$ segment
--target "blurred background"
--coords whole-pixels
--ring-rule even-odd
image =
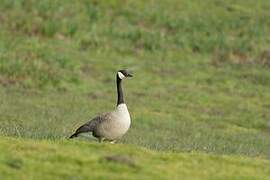
[[[270,158],[270,33],[270,0],[229,0],[225,1],[213,0],[160,0],[138,1],[126,0],[121,1],[89,0],[70,1],[50,0],[37,1],[31,0],[0,0],[0,136],[55,140],[66,138],[80,125],[98,112],[108,111],[116,106],[115,72],[120,69],[127,68],[133,72],[134,78],[124,82],[125,97],[132,119],[131,129],[120,143],[133,144],[160,151],[186,152],[195,151],[217,154],[230,154]]]

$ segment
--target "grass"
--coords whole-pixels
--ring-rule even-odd
[[[207,162],[212,156],[225,163],[229,159],[246,162],[258,160],[263,166],[268,163],[270,156],[270,111],[270,78],[267,55],[263,60],[259,59],[269,48],[269,30],[270,22],[268,9],[270,4],[267,0],[249,1],[225,1],[207,0],[203,2],[196,0],[192,1],[184,0],[180,2],[175,0],[161,1],[123,1],[120,6],[118,1],[58,1],[14,1],[0,0],[0,123],[0,135],[5,143],[7,136],[14,138],[9,139],[19,144],[41,140],[40,146],[54,146],[58,148],[71,147],[66,151],[71,152],[75,146],[101,147],[105,151],[113,147],[116,154],[121,147],[130,149],[134,148],[139,151],[153,153],[153,158],[165,155],[176,159],[187,156],[187,161],[202,156]],[[61,142],[63,138],[67,137],[79,126],[97,113],[113,109],[116,102],[115,79],[115,71],[128,67],[134,74],[134,78],[124,82],[125,97],[132,117],[132,126],[128,134],[121,139],[121,146],[96,145],[92,142],[88,145],[84,142]],[[239,179],[243,172],[249,172],[239,166]],[[158,152],[138,148],[133,145],[144,147]],[[200,176],[195,174],[204,172],[194,172],[194,178]],[[13,166],[21,166],[19,161]],[[171,174],[170,169],[164,174]],[[196,155],[189,153],[196,151]]]
[[[269,3],[264,0],[250,2],[237,1],[233,3],[209,0],[203,3],[199,1],[190,2],[186,1],[179,3],[175,1],[168,1],[156,3],[149,1],[126,1],[116,8],[118,3],[113,1],[109,3],[105,1],[94,2],[80,1],[76,3],[57,1],[52,2],[48,1],[37,2],[33,1],[10,1],[2,0],[0,5],[2,26],[0,34],[1,60],[1,74],[12,83],[22,83],[26,86],[43,86],[50,85],[58,87],[67,82],[73,83],[80,80],[80,69],[90,64],[97,66],[94,58],[99,59],[98,63],[103,69],[108,68],[113,69],[114,59],[120,59],[117,66],[140,64],[128,61],[125,65],[121,59],[149,57],[159,63],[158,59],[170,62],[168,53],[178,60],[189,54],[203,54],[212,55],[215,51],[219,59],[225,61],[232,58],[226,58],[229,54],[233,55],[232,61],[240,62],[253,61],[266,48],[269,43],[268,35],[270,22],[267,17]],[[106,59],[110,57],[105,64],[100,56]],[[142,60],[140,67],[145,65]],[[210,12],[205,12],[206,7]]]
[[[40,141],[28,140],[17,138],[2,138],[0,142],[1,146],[0,165],[0,171],[3,176],[9,179],[66,179],[136,179],[140,178],[165,179],[178,179],[180,178],[189,179],[266,179],[270,176],[269,162],[259,158],[253,159],[235,156],[215,156],[197,152],[189,153],[160,153],[141,148],[119,144],[117,145],[90,143],[63,140],[57,141]]]
[[[232,77],[224,80],[228,85],[219,82],[224,77],[223,73],[217,74],[212,79],[209,71],[200,73],[201,80],[195,80],[198,84],[192,80],[188,79],[168,87],[167,83],[174,83],[170,76],[159,79],[153,76],[147,77],[142,81],[143,77],[137,70],[137,76],[125,82],[126,99],[132,116],[132,128],[122,141],[128,143],[140,145],[158,150],[185,151],[197,150],[207,152],[222,154],[242,154],[252,156],[261,156],[269,158],[269,126],[267,118],[269,114],[267,109],[268,99],[267,86],[255,86],[251,83],[245,82],[239,87],[241,80]],[[79,91],[70,90],[61,92],[53,90],[19,90],[13,87],[2,89],[1,94],[1,118],[2,124],[1,133],[7,135],[35,138],[51,138],[56,139],[70,135],[73,130],[98,112],[113,109],[115,102],[115,94],[114,77],[108,76],[109,80],[96,81],[95,85],[91,88]],[[212,86],[207,83],[209,78],[216,86]],[[147,88],[149,83],[151,88],[139,89],[138,86]],[[235,76],[239,73],[234,70]]]

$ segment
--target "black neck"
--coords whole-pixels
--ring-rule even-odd
[[[118,94],[117,101],[117,105],[125,103],[124,102],[124,100],[122,87],[121,83],[122,81],[118,76],[118,74],[116,78],[117,84],[117,96]]]

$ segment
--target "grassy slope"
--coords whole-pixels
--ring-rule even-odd
[[[270,46],[269,36],[270,16],[269,11],[270,3],[266,0],[250,1],[223,1],[207,0],[202,2],[198,0],[192,1],[185,0],[180,2],[176,0],[164,1],[125,1],[120,4],[116,1],[90,1],[45,1],[14,1],[0,0],[0,115],[0,135],[39,139],[60,139],[69,135],[75,128],[98,112],[106,111],[113,108],[115,97],[114,72],[120,68],[127,67],[134,71],[135,76],[132,80],[124,82],[126,98],[132,117],[132,127],[128,134],[121,140],[122,143],[142,146],[161,151],[187,152],[194,151],[225,155],[240,155],[270,159],[270,110],[270,76],[269,69],[256,61],[263,50]]]
[[[2,137],[0,141],[0,148],[1,152],[0,157],[0,174],[6,179],[10,178],[23,179],[59,179],[126,179],[140,179],[142,178],[163,179],[167,178],[172,179],[259,179],[267,179],[270,175],[270,162],[258,158],[254,159],[232,156],[217,156],[198,153],[160,153],[132,146],[89,143],[66,141],[36,141]]]

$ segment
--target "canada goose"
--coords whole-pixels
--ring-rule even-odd
[[[103,142],[101,141],[106,140],[113,142],[123,136],[128,130],[130,126],[131,122],[129,111],[128,112],[127,106],[124,102],[123,92],[121,84],[122,80],[126,78],[127,77],[131,77],[133,76],[126,71],[128,70],[119,70],[116,75],[117,93],[117,106],[115,110],[111,112],[104,113],[95,117],[77,129],[74,134],[69,137],[73,138],[78,136],[79,134],[88,132],[92,132],[93,136],[97,138],[98,138],[99,142]]]

